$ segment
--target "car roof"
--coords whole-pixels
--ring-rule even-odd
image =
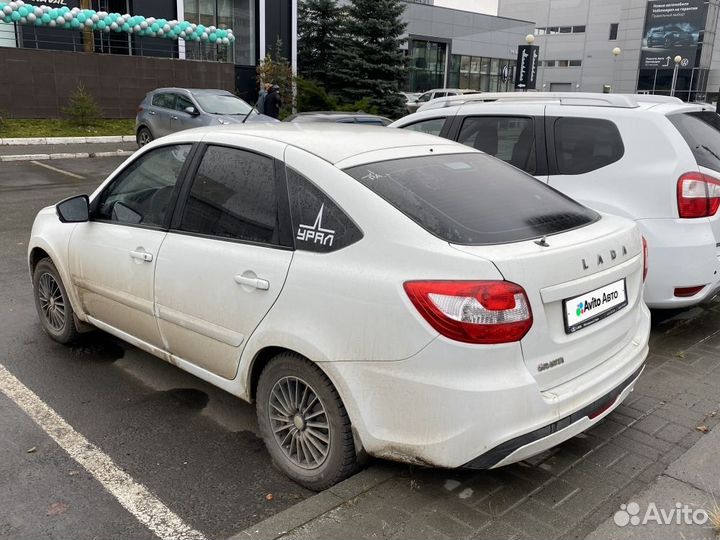
[[[228,94],[232,95],[232,93],[227,90],[219,89],[199,89],[191,88],[169,87],[165,87],[161,88],[158,88],[150,92],[152,93],[165,92],[186,92],[194,95],[203,94]]]
[[[391,121],[388,119],[378,115],[368,113],[358,112],[328,111],[319,111],[315,112],[303,112],[297,113],[287,118],[286,121],[292,121],[299,118],[307,119],[328,120],[336,120],[340,118],[370,118]]]
[[[267,139],[290,145],[306,151],[334,164],[358,155],[396,148],[421,147],[456,147],[459,151],[470,152],[472,149],[454,142],[427,134],[412,131],[390,129],[380,126],[334,123],[296,123],[278,122],[272,123],[235,124],[192,129],[179,132],[163,137],[162,141],[173,142],[182,142],[201,141],[207,135],[214,133],[229,135],[248,136]]]

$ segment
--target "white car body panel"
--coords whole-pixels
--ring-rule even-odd
[[[271,248],[192,235],[103,223],[62,224],[51,207],[41,211],[35,221],[29,248],[30,262],[40,248],[52,258],[66,284],[77,316],[241,398],[251,401],[254,361],[269,347],[294,351],[317,363],[335,385],[348,411],[359,446],[378,457],[448,467],[462,466],[499,444],[558,421],[599,400],[640,370],[647,354],[650,314],[641,299],[642,257],[638,228],[625,219],[603,215],[597,222],[547,237],[548,248],[529,241],[490,246],[457,246],[434,236],[340,169],[400,157],[476,152],[463,146],[424,135],[396,132],[379,128],[271,124],[185,131],[145,146],[132,159],[165,144],[203,141],[255,150],[285,162],[324,191],[361,228],[363,239],[335,252],[325,253]],[[441,336],[416,309],[402,286],[407,280],[510,280],[525,289],[535,318],[532,329],[521,341],[496,345],[470,345]],[[627,279],[629,302],[624,309],[574,334],[566,335],[558,312],[562,301],[622,277]],[[518,449],[503,459],[503,464],[551,446],[593,424],[595,419]],[[584,268],[581,259],[624,247],[627,251],[600,267]],[[267,291],[236,283],[233,277],[248,272],[269,282]],[[560,354],[567,364],[539,373],[537,365]],[[131,259],[127,253],[140,247],[153,254],[152,262]],[[630,383],[602,415],[616,407],[633,387]],[[96,198],[118,170],[94,194]]]

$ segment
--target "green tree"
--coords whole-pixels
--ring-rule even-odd
[[[321,86],[330,93],[335,89],[334,64],[343,28],[344,18],[344,9],[338,6],[337,0],[301,0],[298,13],[298,28],[299,32],[298,51],[298,75]]]
[[[404,114],[402,98],[398,93],[407,75],[407,67],[400,47],[405,40],[402,36],[407,24],[401,19],[406,5],[400,0],[353,0],[347,10],[347,17],[342,41],[335,56],[334,74],[338,82],[338,88],[334,93],[342,103],[356,103],[366,98],[371,106],[381,113],[394,119]]]
[[[71,94],[68,102],[68,106],[62,109],[63,113],[73,125],[83,127],[89,127],[97,124],[101,118],[101,110],[97,103],[91,94],[86,91],[82,83],[78,83],[76,90]]]

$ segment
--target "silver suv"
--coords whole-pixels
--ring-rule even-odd
[[[226,90],[210,89],[160,88],[148,93],[138,108],[135,127],[137,144],[141,147],[155,139],[177,131],[198,127],[249,122],[272,122],[277,120],[259,113],[249,104]]]

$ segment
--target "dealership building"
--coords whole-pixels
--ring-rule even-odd
[[[675,70],[675,59],[679,57],[675,95],[685,100],[705,100],[716,99],[720,82],[720,37],[716,32],[718,20],[718,0],[499,0],[499,14],[508,17],[521,16],[534,22],[535,45],[540,46],[540,61],[537,90],[600,92],[608,84],[613,92],[670,94]]]

